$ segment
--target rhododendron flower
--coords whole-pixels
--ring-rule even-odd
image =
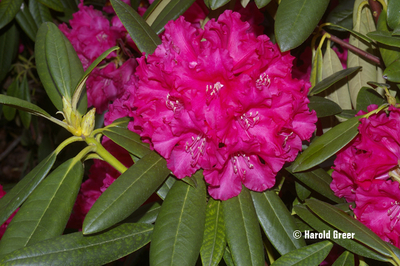
[[[399,183],[390,179],[399,181],[400,173],[399,169],[400,153],[400,109],[390,105],[387,113],[383,111],[371,115],[367,118],[360,119],[359,132],[355,139],[339,152],[335,161],[334,171],[332,175],[333,180],[331,184],[331,188],[337,196],[344,197],[348,202],[355,201],[356,205],[354,212],[357,218],[383,239],[390,242],[400,248],[398,220],[400,219],[399,195],[400,195]],[[370,105],[367,110],[370,112],[376,109],[378,105]],[[361,111],[356,115],[362,115],[366,112]]]
[[[225,11],[217,21],[211,19],[202,30],[193,26],[181,17],[176,21],[169,22],[165,27],[162,43],[151,56],[140,58],[136,73],[139,80],[133,99],[131,114],[135,119],[129,127],[136,132],[167,160],[167,165],[178,178],[185,178],[203,167],[205,179],[209,185],[208,190],[211,196],[217,199],[226,200],[239,194],[243,184],[248,188],[255,191],[263,191],[274,186],[275,176],[285,162],[293,161],[301,148],[302,140],[309,139],[315,129],[316,114],[309,111],[307,95],[309,84],[303,81],[291,79],[292,58],[288,52],[281,53],[278,47],[270,42],[266,35],[255,36],[253,27],[240,19],[240,13]]]

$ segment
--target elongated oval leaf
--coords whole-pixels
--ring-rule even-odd
[[[158,202],[154,202],[143,205],[133,212],[129,217],[125,219],[122,223],[146,223],[151,224],[155,222],[158,215],[161,209],[161,201],[156,201]]]
[[[333,266],[354,266],[355,264],[354,254],[353,254],[348,251],[344,251],[335,261],[332,265]]]
[[[0,29],[1,29],[10,22],[12,21],[12,20],[16,15],[19,11],[22,4],[23,4],[23,0],[2,0],[0,3]]]
[[[308,98],[310,102],[308,106],[310,110],[315,110],[318,118],[325,117],[341,113],[343,111],[342,110],[338,104],[328,99],[322,97],[316,96],[312,96]]]
[[[320,48],[317,48],[312,64],[312,68],[310,76],[310,81],[312,85],[313,86],[322,81],[322,73],[323,61],[322,52]]]
[[[356,109],[357,111],[362,110],[367,111],[367,107],[372,104],[376,104],[379,106],[387,102],[386,101],[379,93],[378,93],[374,90],[370,88],[366,87],[362,87],[360,91],[357,98],[357,104]]]
[[[5,78],[11,67],[13,61],[16,55],[18,50],[19,34],[15,23],[10,23],[9,25],[0,31],[0,63],[1,61],[0,68],[0,82]]]
[[[216,201],[210,198],[208,202],[206,210],[205,227],[203,241],[200,252],[202,262],[204,266],[217,266],[222,258],[225,251],[226,246],[225,231],[225,227],[221,201]]]
[[[282,52],[295,48],[305,41],[311,34],[322,17],[329,3],[329,0],[282,0],[277,11],[275,23],[275,32],[277,41]]]
[[[304,171],[313,167],[324,161],[333,155],[342,148],[354,138],[358,133],[358,123],[359,125],[358,117],[355,117],[343,122],[331,129],[327,132],[311,143],[309,147],[301,154],[300,154],[292,165],[293,172],[297,172]]]
[[[50,15],[50,10],[44,5],[40,3],[36,0],[30,0],[29,3],[29,9],[32,16],[36,23],[37,27],[40,27],[41,24],[45,22],[51,22],[52,20],[51,13]]]
[[[112,5],[116,13],[125,27],[140,51],[148,54],[152,54],[155,50],[160,43],[161,45],[161,40],[154,31],[143,19],[139,14],[128,5],[119,0],[111,0]]]
[[[19,90],[20,95],[18,95],[18,97],[29,102],[30,102],[30,92],[28,84],[28,81],[26,76],[24,76],[21,84]],[[21,111],[23,110],[18,110],[19,115],[24,126],[24,127],[28,129],[30,125],[31,119],[31,115],[29,112]]]
[[[359,38],[367,43],[373,43],[373,40],[371,39],[367,36],[351,29],[338,25],[333,24],[329,24],[329,27],[336,28],[338,30],[344,30],[349,32],[355,36]]]
[[[295,239],[292,232],[296,230],[295,220],[277,194],[272,190],[268,190],[262,193],[251,192],[252,199],[257,213],[258,219],[266,235],[272,244],[278,251],[282,255],[305,246],[305,242],[304,239]]]
[[[356,67],[348,68],[335,73],[328,77],[323,79],[323,80],[315,85],[311,90],[310,95],[314,95],[319,93],[327,89],[334,84],[344,78],[352,74],[361,69],[361,68],[362,67],[358,66]]]
[[[119,222],[126,218],[149,198],[163,182],[170,172],[166,165],[165,160],[155,152],[151,152],[132,166],[126,171],[116,180],[109,187],[99,198],[91,208],[84,221],[82,230],[84,234],[90,234],[102,231]]]
[[[64,8],[62,2],[59,0],[37,0],[37,1],[46,6],[56,11],[63,12],[64,10]]]
[[[388,66],[396,60],[400,58],[400,48],[398,47],[394,47],[382,44],[379,44],[379,50],[384,63],[385,63],[385,66]],[[382,32],[386,32],[390,34],[389,31],[388,27],[386,22],[387,14],[385,9],[383,9],[379,17],[377,24],[377,30]]]
[[[396,47],[400,47],[400,38],[392,36],[389,32],[381,31],[376,30],[378,31],[369,32],[367,35],[367,36],[376,41],[387,45]]]
[[[53,153],[48,156],[40,163],[9,191],[5,196],[0,199],[0,224],[3,224],[14,211],[19,207],[38,185],[44,178],[50,170],[54,163],[57,155],[56,153]]]
[[[23,247],[51,238],[58,236],[62,234],[68,221],[74,203],[79,190],[83,174],[83,165],[79,159],[73,158],[65,162],[50,174],[31,194],[11,221],[0,243],[0,255],[4,255]]]
[[[256,5],[258,8],[259,9],[263,8],[264,7],[270,3],[272,1],[270,0],[255,0]]]
[[[195,1],[193,0],[170,0],[168,3],[157,16],[153,23],[151,24],[151,28],[158,34],[160,34],[164,29],[165,24],[170,20],[174,20],[184,13]],[[156,8],[153,12],[157,12]],[[151,18],[152,14],[150,14],[149,18]]]
[[[157,195],[163,200],[165,199],[168,193],[172,187],[175,182],[176,182],[176,178],[172,176],[171,176],[167,178],[167,179],[159,189],[157,192]]]
[[[373,232],[363,224],[361,222],[354,219],[344,212],[329,204],[315,199],[307,199],[306,202],[307,206],[322,219],[329,224],[343,232],[348,233],[355,233],[354,238],[362,243],[367,246],[375,250],[381,254],[390,257],[392,256],[392,252],[388,245]]]
[[[159,265],[166,266],[185,265],[190,266],[195,265],[200,251],[204,232],[206,203],[206,188],[202,173],[198,171],[195,175],[198,185],[196,189],[182,181],[178,181],[173,185],[164,202],[156,221],[150,247],[150,265],[156,266]]]
[[[352,252],[361,256],[381,261],[388,261],[388,258],[380,254],[364,245],[360,243],[353,239],[343,239],[335,238],[331,237],[331,240],[339,245]],[[333,232],[337,229],[333,227],[326,223],[320,218],[315,214],[302,205],[294,205],[294,210],[302,219],[319,232],[328,232],[329,230],[331,236],[333,236]]]
[[[388,1],[387,10],[387,24],[388,24],[390,28],[395,29],[400,23],[400,19],[399,15],[400,11],[400,3],[399,1],[391,0],[392,1]]]
[[[6,105],[31,113],[35,115],[41,116],[49,119],[51,116],[45,111],[41,108],[27,101],[19,99],[19,98],[8,96],[0,94],[0,103]]]
[[[17,95],[19,94],[18,91],[20,86],[19,84],[19,80],[17,77],[10,85],[7,90],[7,96],[9,96],[19,98]],[[16,109],[13,107],[7,105],[3,105],[3,113],[5,118],[10,121],[14,119],[16,113]]]
[[[331,11],[326,19],[326,21],[330,23],[337,24],[346,28],[352,28],[353,24],[352,18],[353,12],[354,0],[348,0],[346,1],[342,1]],[[339,30],[343,31],[343,28]]]
[[[79,232],[61,236],[40,242],[16,251],[4,257],[0,264],[4,265],[34,265],[41,266],[50,264],[53,265],[104,265],[127,255],[147,244],[150,240],[153,226],[149,224],[140,224],[124,224],[114,228],[104,233],[91,236],[84,236]]]
[[[397,60],[393,62],[387,67],[383,73],[384,78],[392,82],[399,83],[400,83],[400,59],[397,59]]]
[[[333,246],[334,245],[330,242],[326,240],[321,242],[313,244],[291,252],[281,257],[270,266],[290,266],[299,265],[297,266],[304,265],[319,265],[325,258],[329,253]]]
[[[20,11],[16,14],[16,19],[19,25],[32,41],[35,41],[36,37],[37,29],[38,31],[37,25],[31,14],[28,6],[24,4],[21,7]]]
[[[243,187],[241,193],[237,196],[222,202],[224,218],[225,221],[226,235],[227,240],[235,265],[247,265],[251,266],[264,265],[264,256],[262,240],[256,212],[250,193],[245,187]]]

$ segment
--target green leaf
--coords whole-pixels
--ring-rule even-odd
[[[39,76],[48,96],[58,110],[62,110],[62,97],[64,96],[67,100],[71,100],[73,89],[71,82],[72,80],[67,47],[65,44],[63,34],[53,23],[47,22],[42,24],[38,31],[35,47],[35,55],[37,68]]]
[[[317,1],[309,0],[282,0],[277,10],[275,24],[275,32],[277,41],[282,52],[290,50],[298,46],[308,38],[315,28],[322,17],[329,3],[329,0],[321,0]]]
[[[379,94],[374,90],[370,88],[366,87],[362,87],[360,91],[357,98],[357,104],[356,109],[357,111],[362,110],[367,111],[367,107],[372,104],[376,104],[379,106],[387,102],[386,101],[380,94]]]
[[[346,120],[350,119],[356,116],[356,110],[352,110],[354,109],[350,110],[343,110],[340,114],[336,115]]]
[[[37,27],[40,27],[41,24],[45,22],[50,22],[52,21],[52,17],[49,8],[44,5],[40,3],[36,0],[30,0],[29,3],[29,9],[32,16],[36,23]]]
[[[16,23],[9,23],[11,24],[1,30],[0,31],[0,63],[1,61],[0,68],[0,83],[4,79],[11,68],[12,63],[16,55],[18,50],[19,38],[19,33],[15,24]]]
[[[375,250],[381,254],[391,258],[391,250],[386,242],[381,239],[372,231],[359,221],[350,216],[344,212],[329,204],[315,199],[307,199],[306,202],[307,206],[322,219],[329,224],[336,228],[342,232],[347,233],[354,233],[354,239]]]
[[[394,47],[382,44],[379,44],[379,49],[382,59],[386,66],[388,66],[396,60],[400,58],[400,48],[396,47]],[[377,24],[377,30],[382,32],[386,32],[390,34],[389,31],[386,21],[387,21],[387,13],[385,9],[383,9],[379,17]]]
[[[338,5],[331,11],[326,19],[326,21],[330,23],[339,25],[345,28],[352,28],[353,24],[352,18],[353,12],[354,0],[347,0],[343,1],[340,1]],[[343,31],[343,28],[339,30]]]
[[[182,181],[178,181],[173,185],[164,202],[155,224],[153,235],[151,240],[150,255],[150,265],[156,266],[159,265],[165,266],[180,265],[190,266],[195,265],[200,251],[204,232],[206,205],[206,187],[203,178],[202,172],[198,171],[195,175],[198,185],[196,189]]]
[[[308,106],[310,110],[315,110],[318,118],[325,117],[341,113],[343,111],[342,110],[339,105],[332,101],[328,99],[322,97],[316,96],[313,96],[309,97],[310,102]]]
[[[7,254],[16,250],[35,243],[61,235],[63,232],[70,216],[74,203],[80,187],[83,174],[83,166],[80,160],[76,157],[65,162],[50,174],[32,193],[13,218],[8,227],[0,242],[0,255]]]
[[[222,205],[221,201],[217,201],[211,198],[210,198],[208,202],[206,210],[205,227],[202,246],[200,251],[202,263],[205,266],[217,266],[221,260],[226,249],[225,228],[224,219],[222,209]]]
[[[292,173],[298,180],[323,196],[337,203],[342,203],[345,201],[337,197],[331,189],[330,184],[332,180],[331,176],[324,170],[322,168],[318,168],[313,170],[299,173]],[[291,172],[289,168],[285,169]]]
[[[361,68],[360,66],[356,66],[358,67],[347,68],[333,74],[328,77],[324,78],[321,82],[317,83],[310,91],[310,95],[314,95],[319,93],[327,89],[333,85],[337,82],[346,77],[360,70]]]
[[[28,85],[28,81],[26,75],[23,78],[22,82],[19,89],[20,95],[18,95],[18,97],[27,101],[30,102],[30,91]],[[18,109],[19,115],[24,126],[24,127],[28,129],[30,125],[31,119],[31,114],[27,112],[20,110],[19,111]]]
[[[327,132],[312,142],[308,148],[301,154],[300,154],[292,165],[293,172],[297,172],[304,171],[313,167],[324,161],[333,155],[342,148],[354,138],[358,134],[358,130],[359,118],[355,117],[343,122],[331,129]]]
[[[46,176],[52,167],[56,159],[57,153],[53,153],[48,156],[41,162],[19,182],[4,196],[0,200],[0,224],[3,224],[8,218],[25,200]]]
[[[332,265],[333,266],[354,266],[355,264],[354,254],[353,254],[348,251],[344,251],[335,261]]]
[[[258,9],[260,9],[264,7],[270,3],[272,1],[270,0],[255,0],[255,3]]]
[[[234,262],[233,261],[232,255],[228,247],[229,246],[227,246],[223,255],[224,262],[225,262],[227,266],[235,266]]]
[[[160,2],[160,3],[147,18],[146,21],[157,34],[159,34],[164,31],[164,26],[168,21],[177,19],[181,15],[196,1],[194,0],[164,0]],[[166,2],[166,5],[163,3]]]
[[[167,178],[167,179],[157,192],[157,195],[163,200],[165,199],[168,193],[177,179],[175,177],[171,176]]]
[[[1,29],[6,25],[11,22],[19,11],[22,4],[23,4],[23,0],[2,0],[0,3],[0,29]]]
[[[352,252],[361,256],[381,261],[386,261],[389,259],[382,255],[353,239],[341,239],[332,237],[331,240],[339,245]],[[330,232],[330,235],[333,236],[333,231],[338,230],[325,222],[316,215],[309,210],[303,205],[294,205],[294,211],[307,223],[314,228],[319,232]]]
[[[225,223],[226,233],[226,237],[235,265],[250,265],[254,266],[257,265],[264,266],[264,254],[262,240],[257,215],[250,193],[247,188],[243,187],[241,193],[237,196],[229,199],[222,202],[223,212]]]
[[[62,12],[64,11],[64,7],[61,1],[59,0],[37,0],[37,1],[46,6],[56,11]]]
[[[384,78],[392,82],[399,83],[400,83],[400,59],[397,59],[388,66],[383,73]]]
[[[11,97],[17,97],[20,85],[19,84],[19,80],[17,77],[10,85],[7,90],[7,96]],[[3,105],[3,113],[5,118],[10,121],[14,119],[16,113],[16,109],[13,107],[7,105]]]
[[[400,47],[400,38],[396,37],[394,37],[388,32],[377,30],[378,31],[369,32],[367,35],[367,36],[376,41],[387,45],[396,47]]]
[[[400,15],[399,17],[400,9],[400,2],[395,0],[390,0],[389,2],[388,0],[387,11],[387,23],[390,28],[394,29],[398,26],[400,25]]]
[[[278,195],[272,190],[268,190],[262,193],[252,191],[251,194],[258,218],[258,220],[262,227],[266,235],[272,244],[282,256],[283,255],[306,245],[304,239],[295,239],[293,236],[293,232],[296,228],[294,219]]]
[[[318,48],[313,59],[312,66],[312,68],[310,76],[310,81],[313,87],[322,80],[322,73],[323,61],[322,52],[320,48]]]
[[[140,158],[141,158],[147,154],[151,151],[148,144],[142,142],[139,135],[125,128],[111,127],[103,131],[104,135],[111,139],[114,142],[125,149],[132,154]]]
[[[303,201],[310,196],[312,191],[308,189],[298,182],[295,182],[295,186],[296,194],[299,200],[302,201]]]
[[[15,18],[19,25],[27,35],[32,41],[35,41],[38,28],[36,23],[30,12],[29,7],[25,4],[24,3],[21,7],[20,11],[17,13]]]
[[[166,166],[165,160],[155,152],[151,152],[145,156],[132,166],[110,185],[98,199],[87,214],[83,224],[82,230],[84,234],[91,234],[99,232],[121,221],[126,218],[146,201],[156,190],[162,183],[171,171]]]
[[[349,28],[344,27],[339,25],[331,24],[328,26],[337,30],[344,30],[349,32],[353,35],[357,37],[367,43],[373,43],[374,41],[367,36],[351,29]],[[353,22],[354,24],[354,21]]]
[[[305,265],[319,265],[325,258],[329,253],[333,246],[331,242],[327,240],[320,242],[310,245],[304,247],[286,254],[274,262],[271,266],[284,266]]]
[[[161,45],[161,40],[153,30],[143,19],[139,14],[128,5],[123,2],[119,0],[111,0],[111,3],[116,13],[137,46],[140,51],[148,54],[152,54],[155,50],[160,43]]]
[[[140,207],[127,218],[121,223],[148,223],[150,224],[155,222],[158,215],[161,209],[161,201],[157,202],[154,202],[143,205]]]
[[[147,244],[150,240],[153,226],[148,224],[123,224],[106,232],[92,236],[84,236],[79,232],[61,236],[40,242],[16,251],[3,258],[1,265],[35,265],[39,266],[46,265],[104,265],[112,261],[114,261],[131,253]]]
[[[0,104],[2,104],[10,106],[14,108],[28,112],[35,115],[50,119],[51,117],[48,113],[39,107],[27,101],[19,99],[19,98],[9,96],[0,94]]]

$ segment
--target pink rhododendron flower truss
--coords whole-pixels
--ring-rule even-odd
[[[243,185],[254,191],[263,191],[274,186],[276,173],[281,169],[285,162],[293,161],[301,148],[302,141],[310,138],[315,129],[316,113],[309,111],[307,95],[309,84],[304,81],[292,79],[291,72],[293,57],[288,53],[281,53],[278,47],[270,42],[267,36],[254,34],[255,28],[247,22],[242,21],[238,12],[225,11],[217,21],[211,20],[205,26],[204,30],[193,26],[182,17],[166,25],[161,44],[151,56],[140,58],[136,73],[138,80],[131,115],[135,118],[130,128],[136,132],[167,160],[168,167],[180,179],[193,174],[202,167],[210,195],[216,199],[226,200],[239,194]]]
[[[345,198],[348,202],[355,201],[356,205],[354,212],[357,218],[383,239],[392,243],[400,248],[399,236],[400,222],[400,190],[399,186],[400,174],[399,164],[400,160],[400,109],[393,106],[390,106],[387,112],[381,111],[366,118],[360,119],[359,132],[355,139],[339,152],[335,161],[334,171],[332,175],[333,180],[330,186],[337,196]],[[378,106],[372,105],[368,107],[368,111],[374,111]],[[362,110],[357,115],[366,114]]]

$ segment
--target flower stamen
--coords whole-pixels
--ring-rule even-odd
[[[195,167],[197,163],[199,158],[203,155],[205,149],[206,141],[202,134],[201,134],[196,137],[192,136],[192,142],[189,144],[190,143],[186,142],[185,150],[186,152],[191,154],[192,159],[190,163],[192,167]]]
[[[170,110],[171,110],[175,113],[177,108],[183,107],[183,105],[179,100],[179,99],[173,96],[170,96],[168,93],[166,103],[166,107]]]
[[[240,117],[238,120],[239,123],[242,128],[247,131],[249,128],[253,128],[260,120],[259,116],[259,112],[258,111],[254,113],[253,112],[249,112],[247,115],[246,113],[240,116]]]
[[[261,90],[260,91],[264,88],[262,87],[267,87],[267,88],[271,85],[271,81],[269,77],[266,73],[262,73],[256,81],[256,85],[257,89]]]

